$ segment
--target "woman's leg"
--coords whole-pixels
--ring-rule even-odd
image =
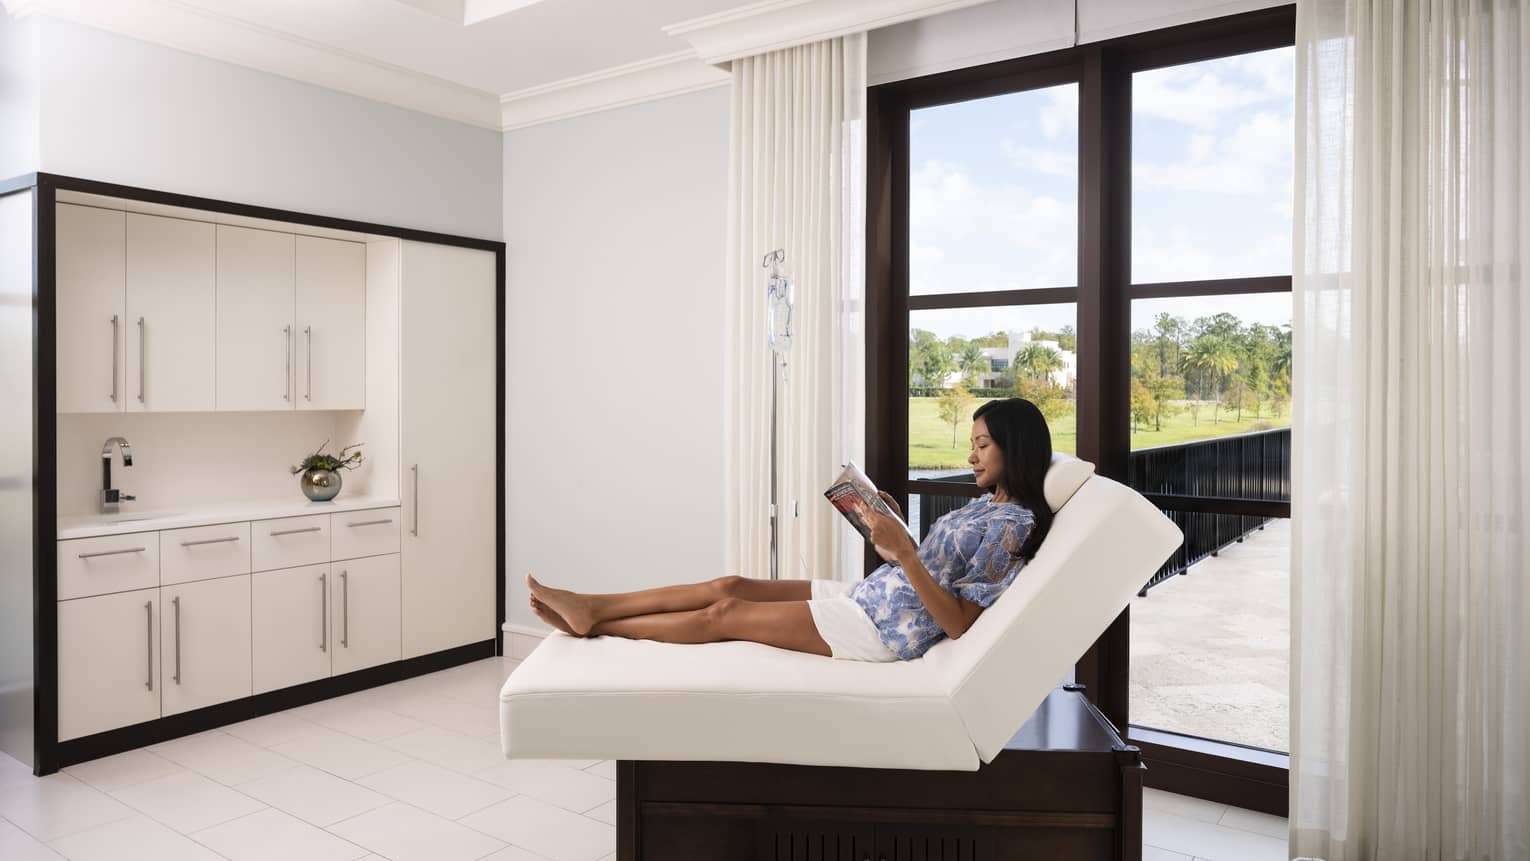
[[[600,622],[589,631],[590,636],[610,635],[672,643],[705,643],[730,640],[745,640],[806,653],[831,656],[831,649],[819,634],[806,601],[757,602],[730,597],[725,597],[702,609],[648,614]]]
[[[584,594],[544,586],[528,574],[527,581],[533,596],[553,609],[578,634],[586,634],[602,622],[636,616],[697,610],[710,606],[723,598],[734,597],[753,602],[805,601],[811,597],[811,582],[804,580],[764,580],[734,576],[723,577],[699,583],[677,585],[624,593]]]

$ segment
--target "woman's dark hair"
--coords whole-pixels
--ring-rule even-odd
[[[1053,513],[1044,496],[1044,478],[1051,463],[1053,452],[1049,428],[1040,410],[1031,402],[1021,398],[1013,397],[984,403],[973,413],[973,421],[984,419],[991,439],[999,448],[1004,458],[1004,473],[999,483],[1013,499],[1033,513],[1034,526],[1016,555],[1027,562],[1033,557],[1053,523]]]

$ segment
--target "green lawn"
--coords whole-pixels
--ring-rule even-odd
[[[952,426],[938,418],[938,398],[910,398],[909,465],[911,469],[965,468],[970,448],[970,415],[984,400],[974,399],[967,413],[956,429],[956,446],[952,448]],[[1223,411],[1224,420],[1213,423],[1211,407],[1202,406],[1197,424],[1187,412],[1163,419],[1162,431],[1144,430],[1133,432],[1131,443],[1134,449],[1173,444],[1270,428],[1290,426],[1289,413],[1274,419],[1267,413],[1255,421],[1247,411],[1242,422],[1232,421],[1233,412]],[[1054,451],[1076,453],[1075,415],[1070,413],[1050,422]]]

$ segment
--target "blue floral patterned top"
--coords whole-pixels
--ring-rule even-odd
[[[991,605],[1010,584],[1024,563],[1015,556],[1035,523],[1031,511],[1017,503],[994,503],[989,493],[936,520],[916,554],[936,582],[948,592],[985,608]],[[946,634],[917,594],[899,564],[885,563],[859,583],[850,595],[873,621],[885,646],[902,661],[917,658]]]

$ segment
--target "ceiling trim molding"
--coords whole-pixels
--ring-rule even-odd
[[[707,63],[720,64],[739,58],[893,25],[984,3],[992,0],[764,0],[752,4],[663,27],[665,34],[688,41],[700,59]]]
[[[499,105],[494,94],[244,20],[172,0],[119,0],[109,6],[78,4],[71,0],[19,0],[20,12],[47,15],[202,56],[447,119],[496,131],[500,128]],[[18,0],[4,0],[8,8]],[[110,14],[102,15],[102,8],[110,8]]]
[[[690,51],[683,51],[506,94],[500,97],[501,129],[507,131],[657,99],[725,85],[732,79],[728,72],[701,61]]]

